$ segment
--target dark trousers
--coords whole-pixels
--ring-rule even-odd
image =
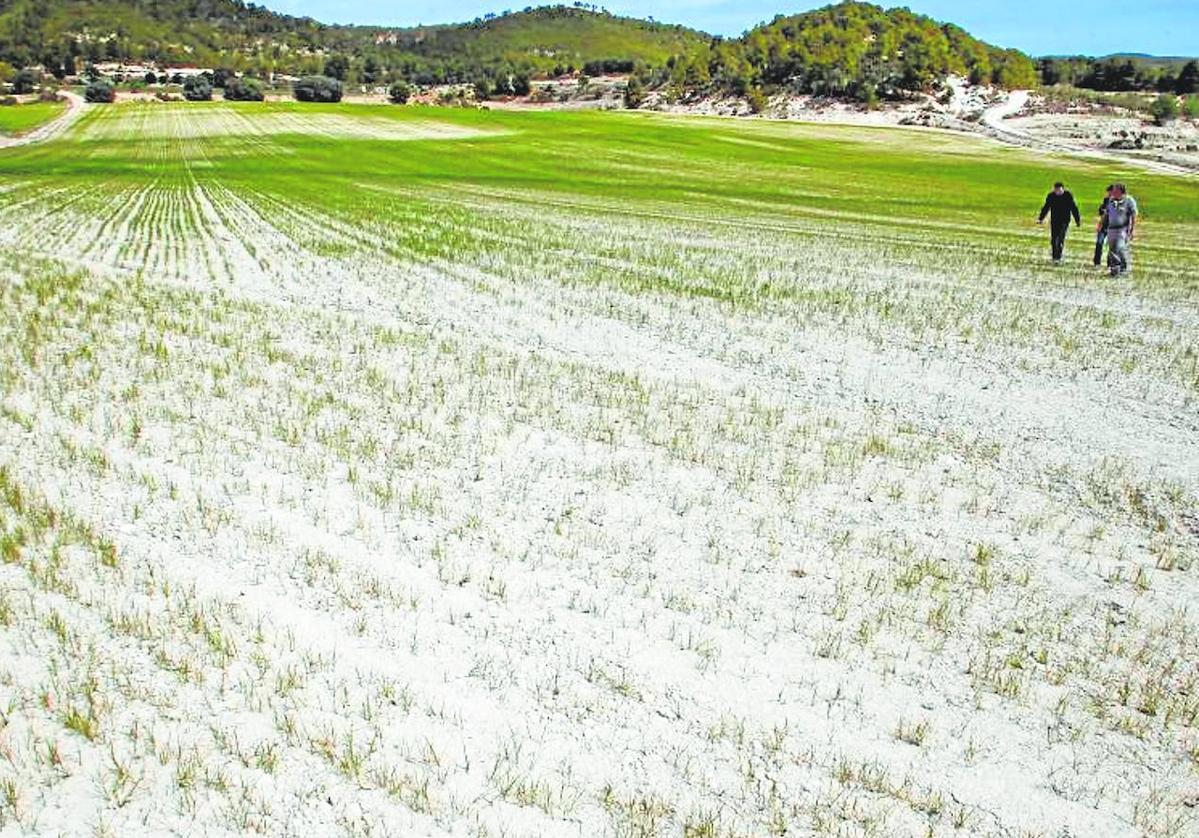
[[[1051,226],[1051,242],[1052,256],[1055,261],[1061,260],[1063,254],[1065,241],[1069,227],[1069,222],[1063,224],[1053,223]]]
[[[1107,237],[1107,231],[1105,228],[1097,231],[1093,262],[1095,266],[1099,266],[1103,257],[1105,245]]]

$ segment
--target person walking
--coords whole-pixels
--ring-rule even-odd
[[[1105,211],[1108,251],[1108,263],[1111,276],[1115,277],[1127,274],[1131,267],[1131,258],[1130,247],[1134,237],[1138,213],[1137,203],[1133,197],[1128,195],[1124,183],[1115,183],[1112,189],[1112,194]]]
[[[1062,261],[1065,241],[1071,217],[1078,227],[1081,222],[1079,209],[1071,192],[1066,189],[1061,181],[1055,183],[1053,189],[1046,197],[1038,218],[1038,224],[1043,224],[1046,215],[1050,216],[1052,259],[1056,265]]]
[[[1098,209],[1098,217],[1096,227],[1096,238],[1093,262],[1094,266],[1099,267],[1103,258],[1107,235],[1107,207],[1111,200],[1114,185],[1109,185],[1106,189],[1104,197]]]

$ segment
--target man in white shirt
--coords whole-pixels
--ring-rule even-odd
[[[1115,277],[1127,274],[1131,266],[1130,246],[1134,236],[1138,210],[1135,199],[1128,195],[1124,183],[1113,184],[1111,199],[1106,206],[1106,222],[1108,241],[1108,263],[1111,276]]]

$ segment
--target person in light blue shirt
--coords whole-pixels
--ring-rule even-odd
[[[1131,267],[1130,246],[1135,234],[1138,211],[1137,203],[1133,197],[1128,195],[1124,183],[1115,183],[1112,188],[1112,194],[1105,211],[1108,246],[1108,264],[1111,276],[1115,277],[1127,274]]]

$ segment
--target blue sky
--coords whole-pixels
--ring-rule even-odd
[[[883,6],[906,5],[918,12],[961,25],[975,35],[996,44],[1018,48],[1032,54],[1142,52],[1164,55],[1199,54],[1199,0],[1054,0],[1032,3],[1012,3],[1007,0],[910,0],[906,2],[880,2]],[[376,0],[258,0],[277,11],[311,16],[324,22],[406,25],[465,21],[486,13],[521,8],[530,2],[503,3],[484,0],[401,0],[389,3]],[[680,23],[718,34],[735,35],[771,17],[826,5],[832,0],[780,0],[614,0],[602,5],[611,12]]]

